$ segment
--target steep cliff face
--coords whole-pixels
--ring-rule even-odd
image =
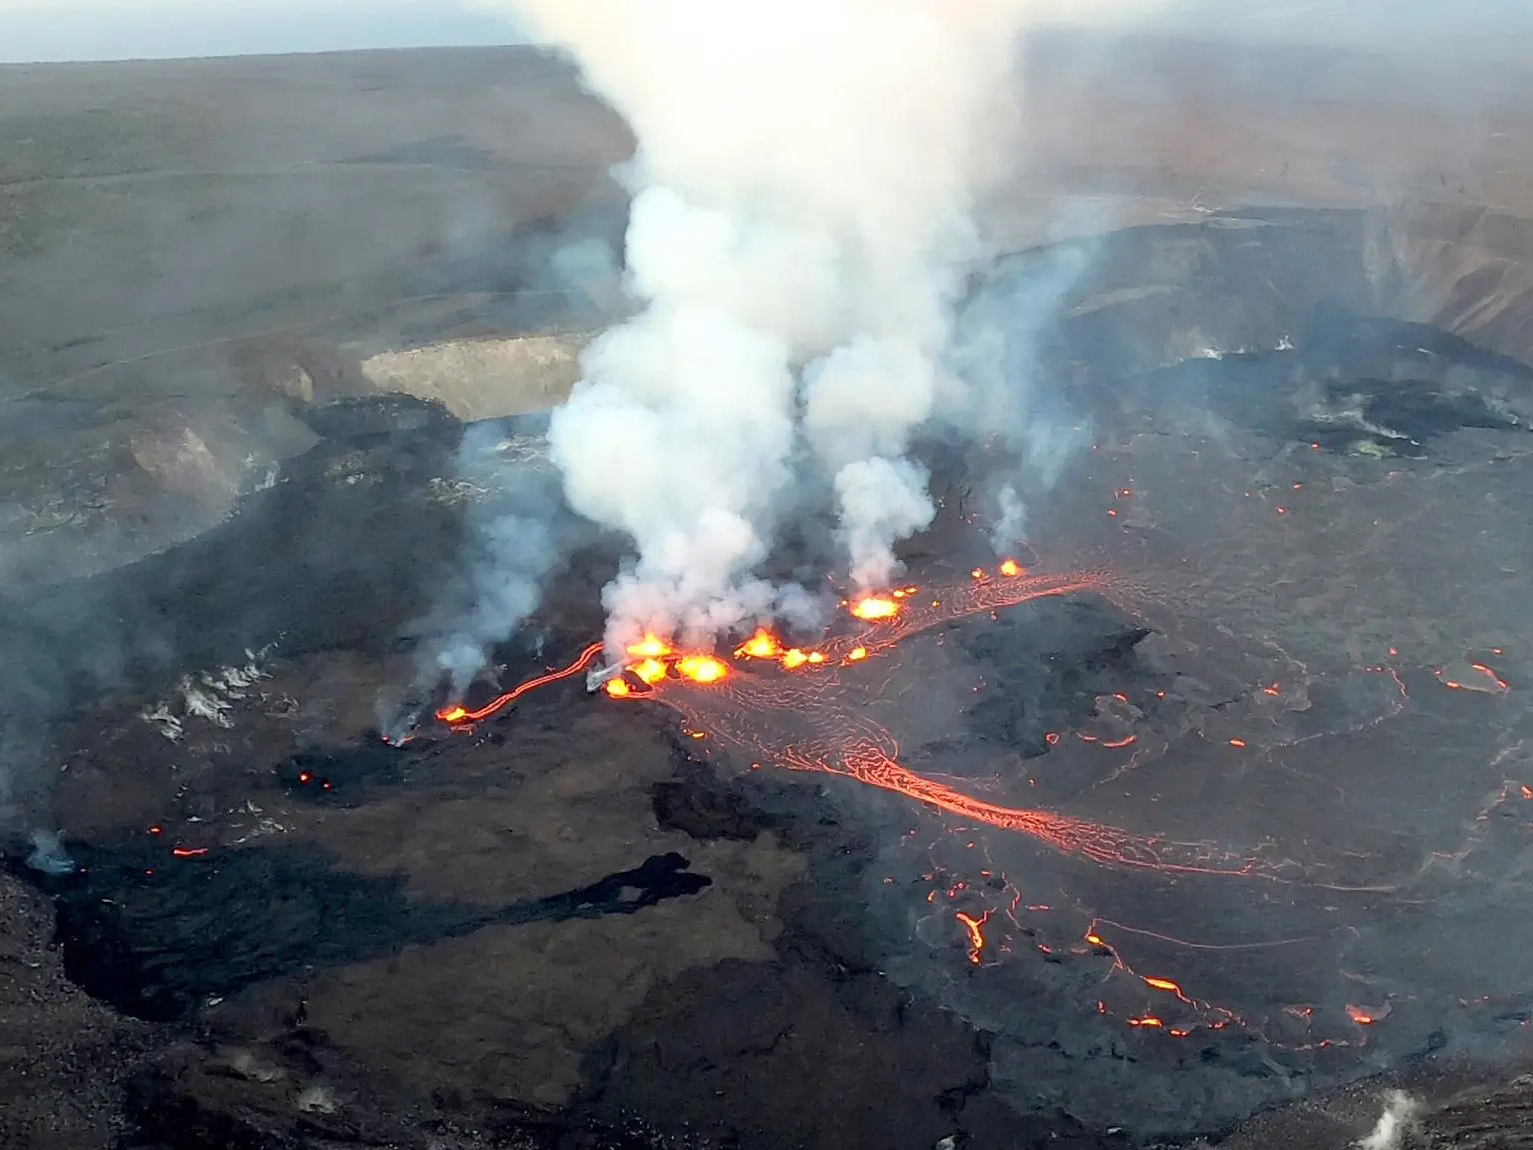
[[[1381,209],[1303,209],[1255,207],[1090,236],[1001,258],[975,290],[975,298],[993,305],[1053,277],[1057,298],[1048,309],[1015,318],[1031,328],[1040,348],[1058,341],[1051,324],[1076,346],[1089,348],[1093,373],[1132,375],[1195,358],[1279,350],[1320,338],[1320,329],[1337,314],[1421,324],[1464,339],[1488,352],[1528,362],[1533,355],[1533,222],[1484,209],[1415,204]]]
[[[1533,359],[1533,221],[1482,207],[1450,207],[1416,203],[1367,212],[1361,253],[1376,312],[1443,328],[1487,349],[1526,361]]]

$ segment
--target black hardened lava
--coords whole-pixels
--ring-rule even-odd
[[[1297,345],[1257,351],[1227,351],[1217,356],[1195,357],[1133,378],[1123,386],[1131,404],[1158,406],[1170,401],[1224,417],[1233,425],[1251,427],[1274,441],[1316,443],[1327,449],[1347,451],[1360,446],[1384,454],[1426,458],[1444,437],[1463,430],[1529,431],[1533,425],[1527,405],[1515,399],[1533,385],[1533,369],[1505,356],[1493,355],[1457,337],[1425,325],[1358,317],[1337,308],[1317,308],[1309,339]]]
[[[166,863],[162,854],[135,847],[108,849],[70,845],[79,869],[67,876],[52,879],[21,867],[16,871],[53,896],[66,975],[89,993],[134,1017],[163,1022],[183,1017],[204,1001],[304,967],[329,967],[390,953],[406,945],[464,936],[487,926],[635,914],[664,900],[696,894],[711,885],[711,878],[690,872],[690,861],[674,852],[656,856],[585,886],[497,907],[415,902],[406,897],[402,877],[371,878],[342,870],[322,854],[302,848],[247,848]]]
[[[1030,758],[1048,754],[1048,733],[1077,728],[1093,712],[1098,697],[1148,683],[1156,674],[1136,658],[1135,649],[1152,632],[1102,600],[1087,598],[1042,600],[994,619],[964,619],[950,629],[965,653],[987,676],[1006,684],[1006,691],[985,694],[968,709],[967,736],[1008,748]]]

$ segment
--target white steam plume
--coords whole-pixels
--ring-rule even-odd
[[[1401,1090],[1391,1090],[1385,1093],[1384,1109],[1371,1132],[1355,1144],[1361,1150],[1399,1150],[1405,1138],[1414,1127],[1421,1105]]]
[[[492,0],[541,40],[570,50],[590,87],[628,118],[640,145],[627,175],[634,192],[626,255],[628,289],[644,307],[639,316],[595,342],[584,361],[584,379],[551,424],[550,447],[576,510],[633,538],[638,559],[608,591],[609,642],[624,643],[646,625],[700,637],[779,609],[778,592],[750,574],[768,552],[780,497],[805,455],[834,492],[849,572],[862,585],[880,585],[897,569],[891,548],[934,516],[925,473],[906,457],[912,432],[944,408],[963,408],[963,387],[942,364],[952,336],[953,304],[977,250],[971,209],[1001,155],[1016,34],[1032,23],[1116,13],[1124,3],[1002,0]]]
[[[518,443],[500,423],[486,422],[467,427],[457,453],[458,476],[453,495],[466,501],[465,569],[460,583],[451,584],[432,617],[423,621],[428,637],[416,654],[420,663],[415,690],[429,695],[446,678],[453,697],[458,699],[489,663],[488,648],[513,636],[539,604],[544,581],[565,552],[567,541],[559,523],[556,483],[533,467],[508,463],[504,452]],[[415,718],[410,699],[393,715],[380,699],[380,721],[386,734],[401,737]]]
[[[1029,498],[1054,488],[1071,457],[1090,443],[1090,428],[1068,411],[1058,379],[1051,380],[1046,362],[1041,344],[1096,256],[1096,240],[1063,239],[1075,232],[1092,236],[1105,222],[1095,209],[1090,214],[1068,205],[1056,221],[1054,242],[1046,247],[1005,257],[992,268],[957,316],[946,360],[967,385],[962,404],[939,413],[960,432],[978,436],[1005,450],[1010,462],[989,476],[985,496],[991,524],[991,545],[1000,556],[1027,542],[1030,519]]]

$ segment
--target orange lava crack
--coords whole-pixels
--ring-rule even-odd
[[[527,681],[474,710],[468,710],[459,703],[444,707],[436,711],[436,717],[443,722],[453,726],[461,726],[479,722],[491,717],[527,694],[545,685],[571,677],[587,669],[602,651],[605,645],[598,642],[587,646],[573,663]]]

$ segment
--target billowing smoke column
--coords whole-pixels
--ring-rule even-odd
[[[766,554],[783,494],[798,472],[822,477],[833,491],[849,573],[860,588],[883,586],[895,571],[893,544],[929,524],[934,513],[925,470],[906,455],[913,431],[945,407],[963,407],[963,386],[945,366],[955,299],[977,252],[971,209],[1000,145],[1016,33],[1042,11],[1038,0],[643,0],[494,0],[540,40],[569,49],[592,89],[626,116],[640,144],[627,176],[634,192],[626,255],[629,289],[644,306],[637,318],[607,333],[586,354],[583,380],[552,422],[549,442],[573,506],[585,516],[633,537],[638,558],[607,591],[610,645],[627,643],[648,627],[696,640],[784,608],[782,592],[750,574]]]

